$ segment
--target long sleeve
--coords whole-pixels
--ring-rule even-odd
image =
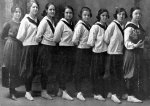
[[[1,35],[1,39],[6,39],[4,38],[8,37],[9,30],[10,28],[10,24],[9,23],[5,23],[2,30]]]
[[[134,43],[131,42],[129,38],[129,37],[132,33],[132,28],[129,27],[125,29],[124,32],[124,44],[127,49],[134,49],[135,48]]]
[[[114,29],[115,27],[113,23],[111,23],[107,28],[105,32],[104,40],[108,45],[110,42],[111,36],[113,35]]]
[[[46,29],[46,20],[42,20],[39,25],[38,28],[38,29],[37,33],[36,38],[38,38],[42,37]]]
[[[57,42],[55,43],[60,42],[63,31],[64,27],[61,21],[60,20],[55,29],[54,36],[54,42]]]
[[[91,46],[94,46],[97,34],[98,34],[98,29],[94,24],[90,30],[90,33],[88,39],[87,44]]]
[[[24,18],[21,22],[18,32],[17,37],[17,39],[23,42],[27,34],[27,23],[25,19]]]
[[[74,33],[72,40],[72,41],[74,44],[78,44],[80,38],[82,34],[82,24],[78,24],[75,28]]]

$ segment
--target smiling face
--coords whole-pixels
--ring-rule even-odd
[[[100,16],[100,22],[105,23],[107,22],[108,18],[108,13],[107,12],[103,12]]]
[[[32,4],[30,8],[30,14],[35,15],[37,15],[38,11],[38,5],[36,3],[32,3]]]
[[[66,8],[64,14],[64,18],[67,20],[71,20],[73,17],[73,12],[70,8]]]
[[[21,10],[18,6],[18,8],[16,8],[13,14],[13,18],[18,19],[18,21],[21,17]]]
[[[125,18],[125,11],[121,11],[123,12],[119,12],[117,15],[117,19],[119,22],[123,22]]]
[[[132,20],[139,21],[141,20],[142,14],[140,9],[137,9],[133,11],[132,16]]]
[[[53,5],[49,5],[48,9],[47,10],[47,16],[50,17],[54,17],[55,15],[55,6]]]
[[[90,18],[90,12],[85,10],[82,12],[82,19],[84,22],[88,22]]]

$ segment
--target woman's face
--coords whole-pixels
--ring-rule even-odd
[[[108,19],[108,13],[107,12],[103,12],[100,16],[100,20],[102,23],[106,23]]]
[[[88,11],[83,11],[82,14],[82,20],[86,22],[88,22],[90,18],[90,12]]]
[[[142,16],[141,11],[142,10],[136,9],[138,10],[134,10],[132,14],[132,19],[136,21],[140,21]]]
[[[54,17],[55,15],[55,6],[53,5],[49,5],[47,12],[47,16],[50,17]]]
[[[22,18],[21,17],[21,9],[20,8],[16,8],[16,9],[13,14],[13,18],[18,19]]]
[[[119,22],[123,22],[125,18],[125,12],[123,10],[121,13],[120,11],[117,15],[117,19]]]
[[[30,13],[34,15],[37,15],[38,11],[38,5],[36,3],[32,3],[32,6],[30,8]]]
[[[71,20],[73,17],[73,11],[71,9],[67,8],[66,7],[64,14],[64,18],[68,20]]]

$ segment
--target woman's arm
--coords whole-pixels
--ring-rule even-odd
[[[19,39],[22,43],[23,42],[26,36],[27,32],[27,27],[28,29],[27,23],[28,23],[26,19],[24,18],[21,22],[18,32],[17,37],[18,41]]]
[[[1,39],[3,39],[3,40],[7,37],[8,37],[9,30],[10,28],[10,24],[8,22],[4,24],[1,34]]]
[[[113,23],[111,23],[107,28],[105,32],[104,39],[104,40],[108,45],[110,42],[110,40],[114,32],[115,28],[115,24]]]
[[[82,34],[83,30],[82,24],[78,24],[75,28],[74,33],[72,40],[72,42],[76,45],[78,45],[79,40]]]
[[[36,41],[39,42],[41,41],[41,38],[44,34],[46,30],[47,22],[46,20],[42,20],[39,25],[38,28],[37,34],[36,37]]]
[[[58,43],[59,41],[60,43],[61,38],[64,28],[64,26],[62,22],[60,20],[59,23],[57,25],[55,29],[54,36],[54,40],[53,38],[54,42]]]
[[[134,49],[136,45],[130,41],[132,40],[129,39],[129,35],[130,37],[133,33],[133,29],[130,27],[129,27],[125,29],[124,32],[124,44],[127,49]]]
[[[88,39],[87,44],[91,46],[94,46],[98,32],[98,27],[95,25],[93,25],[90,30],[90,33]]]

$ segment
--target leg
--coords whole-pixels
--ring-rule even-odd
[[[120,81],[121,79],[120,78],[122,77],[121,72],[123,70],[119,70],[123,67],[121,67],[122,63],[121,64],[122,60],[121,62],[120,59],[121,57],[117,55],[112,55],[111,58],[111,79],[112,93],[111,99],[116,103],[121,103],[121,102],[118,97],[117,97],[120,91]]]
[[[15,92],[15,88],[9,88],[10,94],[10,98],[13,100],[17,100],[16,95],[15,97],[16,90]]]
[[[30,77],[26,79],[25,84],[26,92],[25,96],[28,100],[33,101],[34,100],[30,92],[31,92],[32,86],[32,82],[34,77],[34,76],[35,75],[31,76]]]
[[[136,87],[136,83],[134,79],[130,78],[132,79],[127,79],[127,90],[128,96],[127,97],[127,101],[132,102],[134,102],[141,103],[142,101],[134,96],[135,89],[138,89]]]
[[[46,99],[52,100],[52,98],[49,94],[48,96],[47,89],[47,87],[48,77],[46,73],[42,72],[41,77],[41,84],[42,88],[41,97],[45,98]]]

